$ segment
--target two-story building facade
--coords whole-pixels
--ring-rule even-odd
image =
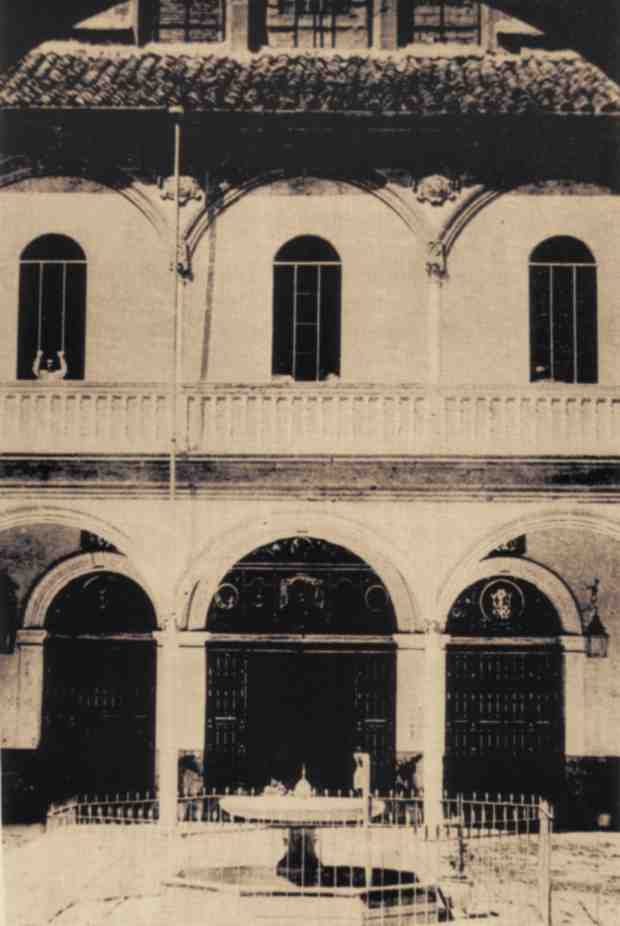
[[[574,820],[617,811],[620,750],[619,625],[620,275],[615,254],[620,221],[615,167],[620,89],[607,72],[511,3],[294,0],[137,0],[84,6],[65,33],[37,42],[0,77],[4,148],[0,186],[0,568],[2,576],[2,741],[8,813],[77,793],[158,788],[163,819],[174,817],[178,768],[189,762],[202,769],[207,787],[262,787],[273,777],[290,784],[304,765],[316,788],[351,788],[354,750],[370,753],[374,787],[414,786],[436,810],[444,790],[568,794]]]

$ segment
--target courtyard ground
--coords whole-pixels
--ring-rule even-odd
[[[1,926],[171,926],[251,926],[239,921],[239,910],[226,899],[222,901],[196,891],[167,889],[163,882],[179,869],[179,839],[168,839],[154,827],[66,829],[45,834],[41,827],[6,827],[3,832],[4,920]],[[616,926],[620,919],[620,833],[564,833],[553,836],[552,866],[553,882],[553,926]],[[529,912],[521,912],[513,899],[509,926],[535,926]],[[502,926],[503,917],[479,915],[474,922],[487,922]]]

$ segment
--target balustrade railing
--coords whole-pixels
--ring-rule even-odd
[[[620,390],[591,386],[534,385],[522,388],[457,386],[453,387],[334,385],[240,385],[198,384],[184,386],[178,399],[179,451],[191,455],[283,455],[440,456],[616,455],[620,446]],[[0,448],[3,453],[80,454],[167,454],[170,446],[171,399],[165,384],[118,385],[17,383],[0,386]]]

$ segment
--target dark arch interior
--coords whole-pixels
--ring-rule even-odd
[[[569,264],[596,263],[592,253],[584,243],[572,236],[555,236],[540,243],[532,252],[530,259],[531,263],[564,263]]]
[[[311,784],[318,789],[351,789],[354,751],[370,754],[372,787],[390,787],[392,782],[395,744],[395,648],[389,636],[396,628],[395,611],[383,582],[367,563],[345,548],[315,537],[293,536],[264,545],[238,561],[222,580],[209,607],[207,627],[223,635],[207,643],[207,723],[205,753],[205,776],[207,787],[251,787],[263,789],[273,777],[290,789],[299,778],[304,764]]]
[[[303,536],[285,538],[260,547],[240,560],[223,578],[209,606],[206,624],[209,630],[227,632],[284,633],[322,633],[391,634],[396,630],[396,617],[389,593],[381,579],[368,564],[345,548],[321,539]]]
[[[71,260],[86,261],[86,256],[79,244],[67,236],[59,234],[48,234],[35,239],[26,246],[21,255],[21,260],[40,260],[73,261]]]
[[[499,575],[479,580],[461,592],[450,609],[447,622],[447,633],[454,635],[507,636],[552,637],[562,633],[562,624],[556,609],[548,597],[529,581],[511,576]]]
[[[275,260],[279,262],[339,262],[340,258],[337,252],[329,242],[317,236],[298,236],[285,243],[276,254]]]
[[[149,598],[136,582],[126,576],[109,571],[100,571],[84,575],[72,580],[57,594],[48,611],[46,625],[48,631],[76,636],[83,635],[100,635],[124,633],[149,633],[156,629],[156,618],[153,606]]]
[[[45,644],[42,739],[39,753],[42,779],[46,781],[48,801],[59,801],[76,794],[102,795],[129,790],[143,792],[154,787],[156,663],[155,645],[151,632],[156,628],[155,611],[148,597],[138,584],[126,576],[105,569],[75,578],[57,595],[48,610],[46,626],[49,634]]]

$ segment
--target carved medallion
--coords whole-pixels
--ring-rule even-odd
[[[218,609],[227,611],[235,608],[239,600],[239,593],[236,587],[230,583],[222,583],[214,594],[214,601]]]
[[[480,595],[480,608],[485,618],[489,623],[512,624],[519,620],[523,613],[525,604],[523,592],[516,583],[506,579],[495,579],[485,585]]]

